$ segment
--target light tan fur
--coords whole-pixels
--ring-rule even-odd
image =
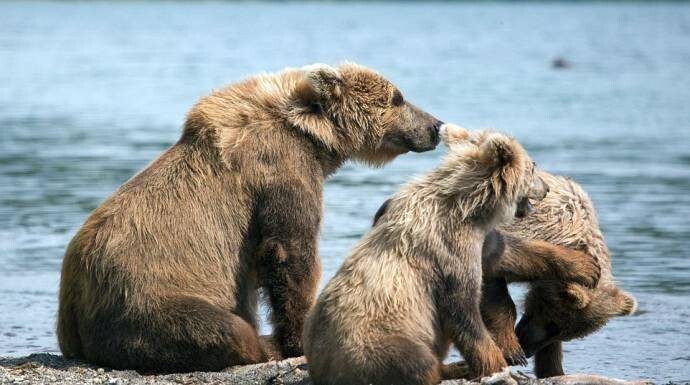
[[[304,342],[305,352],[314,384],[434,384],[443,376],[441,363],[451,342],[456,345],[470,365],[473,375],[482,376],[498,371],[506,365],[501,353],[484,327],[479,311],[482,245],[486,234],[497,224],[507,221],[515,215],[517,202],[529,195],[539,200],[545,193],[544,185],[535,176],[531,159],[514,139],[494,132],[484,132],[478,143],[453,147],[437,169],[408,185],[392,197],[386,211],[374,226],[352,250],[340,269],[322,292],[305,325]]]
[[[544,199],[535,203],[532,214],[498,226],[496,233],[490,234],[493,241],[484,244],[484,269],[485,281],[482,304],[483,316],[495,339],[510,361],[523,364],[523,354],[513,330],[515,322],[515,307],[507,292],[506,283],[513,281],[529,281],[531,285],[526,301],[526,311],[517,329],[522,347],[529,356],[536,353],[535,371],[539,378],[562,374],[562,341],[583,337],[599,329],[613,316],[628,315],[635,313],[636,302],[633,296],[617,288],[612,274],[609,252],[600,229],[592,201],[580,185],[568,178],[539,171],[538,175],[549,186],[550,191]],[[441,135],[445,143],[476,142],[483,133],[470,131],[448,123],[442,128]]]
[[[525,313],[517,328],[518,337],[527,355],[537,354],[537,372],[541,377],[562,374],[560,342],[583,337],[594,332],[606,324],[611,317],[634,314],[637,305],[633,296],[618,288],[612,274],[609,252],[598,223],[595,209],[589,197],[580,185],[567,178],[540,172],[540,176],[551,186],[551,193],[542,201],[535,204],[535,212],[529,217],[514,220],[511,224],[500,226],[501,230],[523,239],[539,240],[583,252],[595,258],[601,269],[601,277],[595,288],[589,288],[576,283],[553,280],[540,280],[532,282],[525,303]],[[555,348],[543,349],[552,344],[558,344]]]

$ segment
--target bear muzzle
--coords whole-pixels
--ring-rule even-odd
[[[445,123],[439,120],[436,120],[424,129],[426,140],[423,140],[408,138],[407,142],[408,146],[411,151],[419,153],[434,150],[440,142],[441,137],[440,132],[441,126]]]
[[[526,357],[530,358],[537,352],[554,341],[558,334],[558,331],[555,325],[548,325],[544,328],[536,324],[536,322],[530,319],[532,317],[523,316],[516,326],[515,333]]]

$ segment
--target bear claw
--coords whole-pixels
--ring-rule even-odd
[[[517,351],[506,353],[504,357],[509,366],[527,366],[528,362],[525,354],[520,347]]]

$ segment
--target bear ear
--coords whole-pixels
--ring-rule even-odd
[[[621,290],[619,290],[615,297],[614,301],[617,306],[614,306],[613,316],[626,316],[631,315],[635,313],[637,309],[637,302],[635,298],[630,294]]]
[[[470,139],[470,132],[466,129],[460,126],[450,123],[444,123],[441,127],[439,132],[441,139],[445,145],[449,148],[456,144],[463,143]]]
[[[510,167],[514,165],[518,165],[522,157],[522,150],[520,145],[511,137],[498,133],[493,132],[484,136],[479,144],[480,148],[480,160],[487,168],[503,168]]]
[[[588,306],[592,298],[590,294],[587,289],[577,284],[571,283],[566,286],[562,293],[563,299],[574,308],[579,310],[583,309]]]
[[[334,68],[324,64],[315,64],[301,68],[304,76],[297,83],[292,95],[292,99],[289,106],[288,115],[290,122],[300,129],[316,138],[329,148],[337,149],[339,141],[337,139],[337,129],[331,119],[323,114],[328,103],[334,98],[339,96],[342,90],[343,81],[339,72]]]
[[[342,90],[343,79],[337,69],[325,64],[313,64],[302,68],[304,72],[304,79],[298,86],[295,92],[295,96],[298,102],[304,106],[311,107],[313,113],[317,113],[321,112],[324,104],[333,98],[339,96]]]

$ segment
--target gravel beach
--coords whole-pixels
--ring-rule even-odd
[[[137,385],[142,384],[158,385],[179,384],[276,385],[308,385],[312,384],[308,374],[308,367],[303,357],[252,365],[235,367],[219,372],[197,372],[180,374],[148,375],[129,370],[113,370],[90,365],[80,361],[65,359],[61,356],[49,354],[33,354],[27,357],[11,358],[0,358],[0,384],[100,384],[115,385],[128,384]],[[502,373],[482,380],[482,385],[633,385],[652,384],[645,381],[625,381],[590,375],[570,375],[541,380],[537,380],[520,374],[509,377]],[[468,385],[474,382],[460,380],[443,381],[441,385]]]

